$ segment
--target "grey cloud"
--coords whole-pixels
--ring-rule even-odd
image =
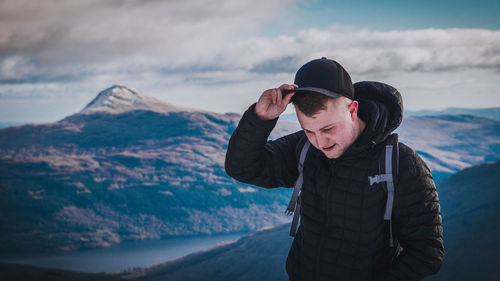
[[[261,22],[274,16],[287,3],[296,0],[259,0],[253,2],[225,0],[209,0],[196,2],[184,1],[142,1],[138,0],[118,1],[61,1],[51,0],[43,1],[11,0],[0,2],[0,83],[30,83],[81,81],[111,77],[125,77],[129,79],[148,73],[156,75],[185,77],[177,80],[189,83],[218,83],[217,78],[226,83],[236,82],[261,76],[287,73],[291,75],[308,60],[324,56],[338,60],[350,73],[359,74],[403,72],[430,72],[477,68],[498,70],[500,66],[500,31],[473,29],[433,29],[398,31],[372,31],[334,26],[326,30],[311,29],[299,31],[294,35],[269,38],[252,35]],[[241,78],[247,73],[249,78]]]
[[[293,73],[304,63],[312,59],[325,56],[336,60],[346,67],[349,72],[360,74],[373,74],[401,72],[423,72],[446,71],[466,69],[499,69],[500,63],[500,31],[473,29],[433,29],[398,31],[379,31],[344,29],[335,27],[329,30],[317,30],[313,29],[300,31],[294,36],[271,38],[252,38],[224,52],[228,58],[240,63],[242,68],[247,68],[251,72],[259,72],[263,74],[284,72]],[[239,54],[251,54],[249,59],[238,58]]]
[[[7,84],[12,84],[37,83],[41,83],[54,82],[59,83],[74,82],[83,81],[85,77],[80,74],[61,74],[57,73],[55,74],[43,74],[31,75],[26,77],[20,78],[12,78],[0,79],[0,83]]]
[[[275,59],[272,59],[268,61],[260,62],[254,65],[250,70],[251,72],[264,73],[275,73],[286,72],[288,73],[296,71],[297,58],[292,56],[287,56]]]
[[[126,60],[150,60],[154,58],[167,61],[172,65],[183,64],[188,56],[199,58],[211,53],[217,53],[221,46],[239,40],[258,26],[260,22],[272,17],[276,10],[291,0],[258,0],[253,2],[224,0],[186,1],[143,1],[139,0],[117,1],[61,1],[51,0],[43,1],[12,0],[0,2],[0,61],[15,56],[26,57],[38,70],[46,67],[51,69],[66,65],[72,66],[99,63],[103,64]]]

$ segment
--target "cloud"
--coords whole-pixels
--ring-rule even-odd
[[[465,98],[467,92],[478,90],[489,95],[483,101],[498,101],[496,77],[500,69],[500,31],[481,29],[430,29],[379,31],[334,25],[326,29],[306,28],[284,35],[270,37],[264,30],[269,22],[280,20],[286,25],[287,15],[299,0],[271,0],[237,1],[230,0],[170,1],[113,0],[57,1],[0,0],[0,98],[4,104],[4,109],[17,102],[40,101],[46,96],[45,103],[66,101],[68,96],[79,102],[61,116],[82,108],[97,92],[114,84],[124,84],[148,93],[160,95],[164,100],[182,106],[189,106],[219,111],[239,111],[247,106],[261,90],[292,81],[295,71],[307,61],[324,56],[337,60],[348,70],[354,81],[373,79],[394,83],[403,91],[416,93],[409,99],[415,105],[423,92],[427,98],[442,92],[459,93]],[[447,103],[451,96],[441,95],[440,103]],[[419,102],[419,107],[427,106]]]
[[[121,61],[126,63],[150,64],[160,59],[168,67],[181,67],[195,57],[203,66],[220,54],[220,46],[237,42],[251,33],[264,21],[272,17],[280,7],[285,6],[294,0],[220,1],[215,0],[195,1],[143,1],[139,0],[117,1],[101,1],[97,0],[77,1],[60,1],[54,0],[42,1],[12,0],[0,2],[0,63],[4,69],[17,57],[21,57],[41,72],[58,71],[65,73],[76,66],[84,72],[87,67],[106,71],[107,67],[101,66]],[[2,78],[11,78],[10,72],[2,71]],[[41,75],[31,74],[35,78]],[[26,75],[27,79],[33,78]]]
[[[59,6],[46,2],[37,2],[32,5],[22,5],[22,1],[0,3],[0,23],[3,27],[0,31],[0,82],[80,81],[101,75],[123,75],[149,72],[170,75],[186,75],[189,81],[205,81],[209,83],[217,83],[206,78],[206,73],[213,72],[223,73],[224,81],[229,81],[235,72],[242,71],[266,74],[279,73],[292,73],[305,62],[311,59],[325,56],[338,60],[351,73],[356,74],[423,71],[427,72],[477,68],[500,69],[500,31],[476,29],[432,29],[396,31],[375,31],[334,26],[328,29],[310,29],[300,30],[294,35],[271,37],[258,36],[256,32],[260,24],[270,18],[286,0],[263,1],[254,5],[260,9],[252,9],[246,5],[227,0],[227,5],[217,1],[201,1],[206,8],[195,9],[184,1],[77,1],[59,2]],[[7,15],[18,13],[17,17]],[[262,11],[268,11],[265,17]]]
[[[33,71],[33,66],[28,60],[23,57],[19,56],[11,56],[2,60],[0,67],[0,72],[4,80],[9,80],[14,81],[20,79],[24,77]]]
[[[500,31],[473,29],[433,29],[398,31],[378,31],[345,29],[334,27],[327,30],[312,29],[299,31],[295,36],[270,39],[262,39],[256,38],[247,42],[246,48],[251,49],[253,45],[261,45],[263,51],[255,60],[256,69],[264,72],[295,69],[303,63],[311,59],[326,56],[336,59],[344,65],[350,72],[359,74],[381,72],[407,72],[420,71],[427,72],[471,68],[489,68],[496,69],[500,68]]]

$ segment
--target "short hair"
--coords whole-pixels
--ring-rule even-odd
[[[297,92],[292,98],[292,103],[303,113],[307,116],[311,117],[317,113],[322,110],[326,110],[328,101],[334,99],[325,95],[313,92]]]

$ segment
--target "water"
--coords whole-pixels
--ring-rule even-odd
[[[191,253],[211,248],[220,243],[237,240],[245,234],[229,234],[227,235],[220,235],[200,237],[192,237],[172,238],[160,240],[138,241],[125,242],[108,248],[85,250],[59,254],[42,256],[2,259],[2,261],[11,263],[26,264],[42,267],[64,269],[85,272],[117,272],[123,270],[140,267],[145,267],[164,262],[184,256]]]

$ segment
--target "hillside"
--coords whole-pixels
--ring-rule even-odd
[[[4,228],[0,235],[0,255],[62,251],[107,246],[129,240],[155,239],[183,235],[205,235],[235,232],[251,232],[285,223],[291,220],[282,213],[289,199],[290,189],[267,190],[239,183],[226,175],[223,165],[227,143],[241,116],[237,114],[222,114],[174,106],[135,90],[122,86],[114,86],[101,92],[81,111],[54,123],[19,125],[0,130],[0,213],[0,222]],[[470,116],[407,117],[398,131],[403,142],[409,144],[423,156],[433,171],[436,182],[458,170],[488,160],[500,158],[500,121]],[[297,122],[279,121],[270,138],[274,138],[300,129]]]
[[[490,116],[495,117],[500,108],[491,109],[463,110],[458,109],[446,111],[425,111],[436,115],[406,114],[400,127],[394,131],[400,135],[400,141],[410,146],[426,161],[432,172],[435,183],[465,168],[489,161],[493,161],[500,158],[500,115],[496,118],[486,118],[480,116]],[[287,114],[281,119],[298,123],[295,114]],[[473,113],[479,115],[460,115],[461,112]]]
[[[183,108],[169,104],[134,89],[119,85],[116,85],[102,91],[86,106],[78,113],[83,114],[89,114],[100,111],[102,112],[117,113],[121,113],[132,110],[146,110],[165,113],[175,111],[193,111],[193,109]]]
[[[443,217],[445,249],[445,261],[439,275],[428,279],[437,281],[484,280],[497,280],[500,275],[499,263],[500,259],[500,227],[497,223],[500,212],[500,161],[484,164],[468,168],[441,182],[438,189]]]
[[[465,168],[489,161],[494,161],[500,158],[500,121],[469,115],[443,115],[439,116],[411,117],[406,117],[403,121],[401,125],[396,131],[400,136],[400,140],[410,146],[426,161],[433,173],[435,181],[438,182],[442,179]]]
[[[0,263],[0,275],[2,281],[34,281],[32,280],[41,281],[69,281],[67,280],[76,281],[123,281],[127,279],[124,279],[116,276],[104,274],[94,274],[77,272],[64,270],[39,268],[31,266],[2,263]]]
[[[450,115],[471,115],[495,120],[500,121],[500,107],[484,108],[456,108],[452,107],[441,110],[429,110],[409,111],[405,111],[406,116],[429,116]]]
[[[284,266],[287,254],[292,241],[288,234],[290,225],[286,224],[276,228],[262,231],[246,236],[235,242],[214,249],[199,253],[192,254],[180,259],[162,264],[149,268],[122,274],[121,277],[152,281],[176,281],[191,280],[189,281],[205,280],[218,281],[227,280],[238,281],[271,280],[275,281],[284,280],[288,280]]]
[[[496,280],[500,273],[498,262],[500,258],[500,227],[496,224],[497,218],[500,213],[500,190],[497,185],[500,180],[500,161],[465,169],[445,180],[438,186],[443,220],[443,227],[445,246],[445,262],[438,275],[429,277],[424,280],[437,280],[442,281],[451,280]],[[128,278],[137,278],[141,280],[163,280],[167,281],[188,280],[215,280],[219,281],[242,280],[288,280],[284,270],[286,257],[292,240],[288,235],[290,224],[282,226],[244,237],[235,243],[210,250],[206,252],[193,254],[177,260],[146,269],[130,272],[121,276]]]
[[[235,114],[222,114],[178,108],[167,104],[160,104],[153,98],[118,86],[104,91],[83,110],[58,122],[46,124],[17,126],[0,130],[0,213],[0,222],[4,228],[0,234],[0,252],[4,255],[23,252],[45,252],[107,246],[126,240],[149,239],[182,235],[206,235],[218,233],[247,232],[284,223],[289,219],[283,214],[289,190],[273,191],[252,187],[238,183],[225,174],[223,163],[228,140],[240,116]],[[282,133],[297,129],[294,125],[283,123],[275,129]]]

